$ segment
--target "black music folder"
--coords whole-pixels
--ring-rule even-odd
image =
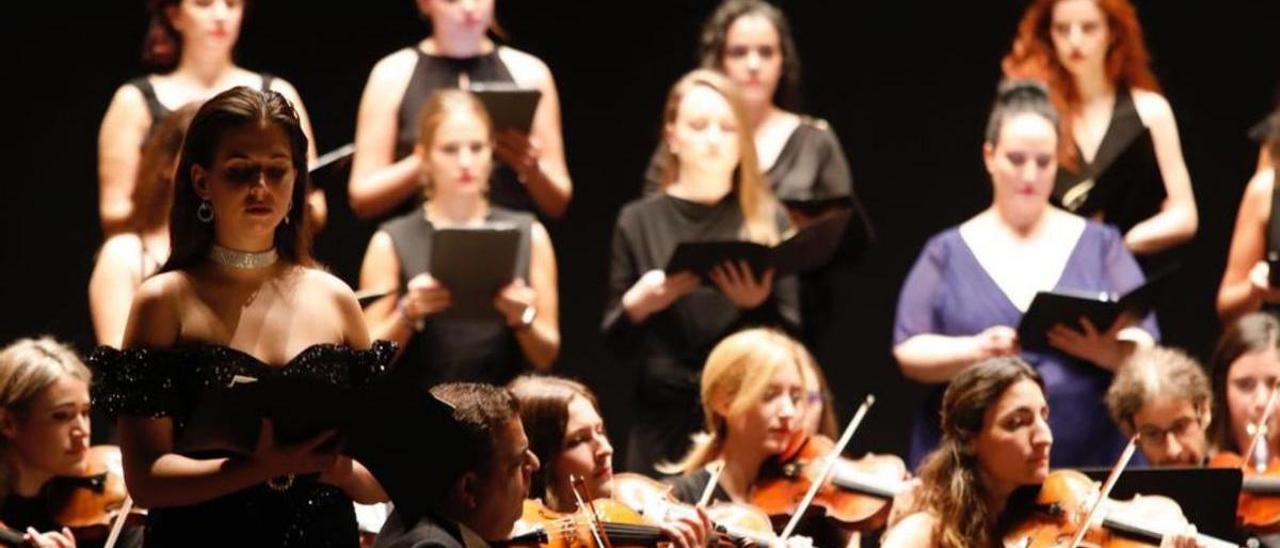
[[[775,246],[739,240],[697,241],[680,243],[674,251],[664,270],[669,273],[688,271],[704,277],[715,267],[727,261],[746,261],[757,278],[770,268],[776,269],[775,276],[782,276],[815,269],[830,261],[838,247],[852,213],[851,209],[837,209],[826,213],[815,219],[807,226]]]
[[[348,171],[355,148],[352,142],[319,156],[315,163],[309,167],[309,175],[312,186],[315,188],[346,187]]]
[[[1109,497],[1118,500],[1128,500],[1137,495],[1158,495],[1167,497],[1179,503],[1186,518],[1197,527],[1199,533],[1225,539],[1236,539],[1236,510],[1242,483],[1242,474],[1239,469],[1229,468],[1175,467],[1157,468],[1133,468],[1123,471]],[[1085,468],[1080,470],[1097,482],[1105,481],[1110,472],[1110,468]]]
[[[815,217],[827,212],[835,210],[853,207],[852,197],[848,195],[820,198],[808,198],[804,199],[796,198],[781,198],[780,200],[788,210],[798,211],[809,217]]]
[[[449,290],[452,300],[451,306],[440,313],[440,317],[475,321],[502,320],[492,302],[500,290],[514,280],[516,272],[516,262],[521,235],[514,225],[504,223],[478,227],[436,229],[431,247],[430,262],[430,274]]]
[[[470,84],[469,91],[483,103],[490,117],[495,131],[510,129],[527,134],[531,132],[534,114],[541,97],[541,90],[521,88],[511,83],[482,82]]]
[[[356,401],[356,391],[313,379],[281,376],[261,378],[237,375],[229,386],[204,391],[193,403],[193,410],[174,446],[177,451],[186,454],[214,453],[250,455],[254,450],[263,418],[272,419],[276,439],[287,444],[304,441],[328,430],[342,432],[348,429]]]
[[[1048,333],[1057,323],[1079,331],[1080,317],[1088,318],[1099,331],[1106,331],[1123,312],[1130,311],[1136,314],[1143,315],[1154,307],[1168,280],[1177,269],[1176,265],[1152,276],[1142,285],[1121,296],[1105,292],[1091,292],[1070,290],[1044,291],[1038,292],[1020,322],[1017,329],[1019,344],[1023,350],[1043,351],[1052,349],[1048,342]]]
[[[272,418],[277,441],[288,443],[307,440],[326,430],[336,430],[341,453],[359,461],[373,474],[399,509],[415,514],[425,511],[433,501],[428,498],[448,476],[445,472],[469,465],[451,458],[447,449],[465,440],[462,428],[453,418],[453,407],[413,384],[404,382],[396,375],[388,374],[358,388],[343,388],[313,379],[279,376],[257,379],[239,375],[230,386],[208,392],[194,403],[194,412],[178,439],[177,448],[182,453],[216,452],[249,455],[254,449],[262,418]]]

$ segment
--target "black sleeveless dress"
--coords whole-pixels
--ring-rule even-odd
[[[395,368],[397,375],[404,375],[424,388],[445,382],[482,382],[502,386],[529,367],[513,331],[502,321],[469,321],[437,317],[425,320],[422,330],[410,339]],[[431,272],[430,258],[435,229],[420,209],[382,224],[381,230],[390,235],[400,266],[400,287],[407,287],[408,281],[419,274]],[[513,224],[521,234],[517,253],[515,276],[528,280],[531,266],[531,229],[535,219],[532,214],[491,206],[486,224]]]
[[[1122,234],[1159,212],[1166,197],[1164,182],[1156,157],[1151,134],[1139,116],[1129,89],[1117,89],[1111,120],[1092,162],[1084,162],[1077,145],[1077,152],[1080,162],[1075,170],[1059,168],[1052,197],[1055,204],[1082,216],[1089,217],[1099,216],[1102,222],[1115,226]]]
[[[443,89],[455,89],[459,87],[459,78],[465,74],[471,83],[515,83],[514,78],[501,59],[497,49],[487,54],[466,58],[454,58],[428,54],[415,47],[414,51],[418,58],[400,105],[397,117],[398,126],[394,159],[398,161],[412,154],[419,138],[418,131],[419,116],[424,105],[436,91]],[[511,209],[525,211],[536,211],[535,205],[522,184],[518,180],[514,171],[504,164],[496,161],[490,179],[489,197],[492,203]],[[421,203],[421,197],[415,197],[404,202],[385,218],[397,216],[416,209]]]
[[[127,84],[136,88],[143,94],[152,122],[150,126],[144,143],[148,140],[162,121],[174,112],[162,103],[160,101],[153,85],[150,80],[150,76],[141,76],[128,81]],[[266,73],[260,74],[262,80],[260,91],[265,92],[271,90],[272,82],[276,79],[273,75]]]
[[[181,434],[199,394],[215,387],[228,386],[237,374],[266,379],[273,376],[309,378],[341,387],[359,387],[384,372],[394,353],[393,344],[381,341],[368,350],[356,350],[343,345],[319,344],[307,348],[283,366],[269,366],[249,354],[224,346],[202,344],[166,349],[134,349],[122,351],[101,346],[88,358],[95,375],[92,388],[93,404],[102,407],[110,416],[167,417],[173,420],[175,438]],[[149,509],[144,542],[147,547],[204,545],[219,546],[254,545],[288,547],[357,547],[359,542],[352,501],[343,491],[312,476],[300,476],[289,488],[278,491],[261,484],[191,506]]]

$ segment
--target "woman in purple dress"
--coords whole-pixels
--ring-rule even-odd
[[[985,164],[993,182],[993,204],[986,210],[929,240],[908,276],[900,295],[894,333],[894,354],[905,376],[920,382],[936,384],[912,430],[910,461],[913,466],[938,443],[938,408],[945,383],[967,367],[989,357],[1019,353],[1016,327],[1038,291],[1075,290],[1122,293],[1142,284],[1142,272],[1116,229],[1065,212],[1048,204],[1057,166],[1058,115],[1048,100],[1047,90],[1037,83],[1023,81],[1002,84],[988,124],[983,151]],[[1053,466],[1108,465],[1124,446],[1125,440],[1109,419],[1103,398],[1113,372],[1137,346],[1150,345],[1157,331],[1152,317],[1135,326],[1135,318],[1122,317],[1110,326],[1096,326],[1083,319],[1078,326],[1057,325],[1046,335],[1053,351],[1020,353],[1043,376],[1053,415],[1049,421],[1055,438]]]

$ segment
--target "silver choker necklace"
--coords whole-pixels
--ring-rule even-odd
[[[278,259],[278,254],[275,248],[260,252],[247,252],[230,249],[214,244],[209,251],[208,258],[216,263],[229,267],[239,269],[255,269],[270,266],[276,263]]]

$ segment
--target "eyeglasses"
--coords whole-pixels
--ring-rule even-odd
[[[1200,423],[1199,417],[1184,417],[1178,419],[1167,429],[1163,429],[1148,425],[1145,425],[1138,429],[1138,434],[1140,443],[1151,446],[1163,444],[1166,439],[1168,434],[1172,433],[1175,437],[1180,438],[1187,434],[1190,428],[1194,425],[1198,426]]]

